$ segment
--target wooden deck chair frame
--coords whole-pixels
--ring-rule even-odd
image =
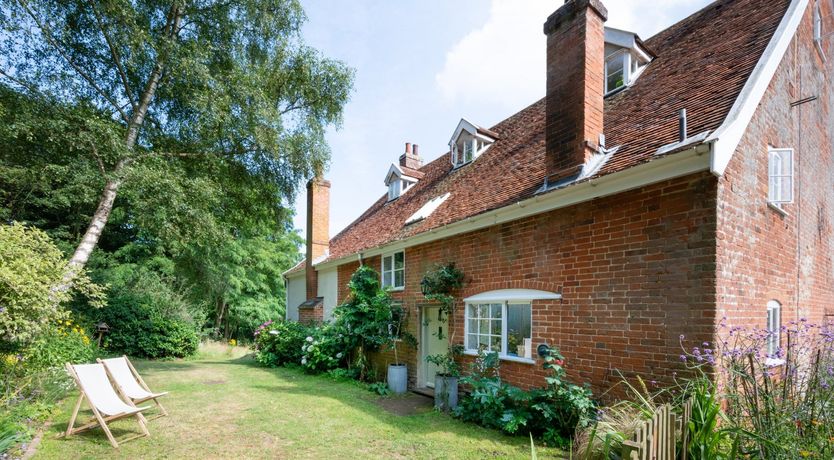
[[[66,431],[63,436],[67,437],[84,432],[94,428],[100,426],[105,433],[108,440],[114,448],[119,448],[119,444],[106,423],[127,417],[135,416],[142,430],[142,434],[134,435],[121,441],[126,442],[142,437],[150,436],[150,434],[144,422],[144,418],[140,412],[125,413],[108,416],[103,415],[91,401],[87,395],[76,372],[70,363],[66,363],[65,366],[68,372],[75,382],[80,394],[73,411]],[[82,402],[86,399],[94,415],[94,419],[87,423],[79,427],[74,427]]]
[[[97,362],[101,363],[105,368],[110,376],[112,382],[119,393],[128,404],[135,405],[151,400],[158,406],[160,413],[147,419],[142,413],[140,415],[144,421],[149,421],[169,415],[167,411],[159,401],[159,398],[167,394],[167,392],[156,394],[152,391],[132,364],[129,358],[125,355],[121,356],[126,362],[134,378],[145,391],[152,394],[152,396],[136,399],[129,398],[108,367],[106,361],[97,357]]]

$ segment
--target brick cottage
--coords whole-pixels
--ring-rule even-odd
[[[318,179],[308,183],[307,258],[286,274],[288,320],[327,321],[347,296],[347,281],[360,264],[372,265],[410,314],[408,327],[418,340],[418,349],[404,352],[412,388],[431,386],[437,369],[423,358],[448,348],[450,335],[466,349],[465,361],[481,347],[500,353],[502,379],[521,387],[542,386],[544,373],[535,348],[541,344],[558,347],[567,358],[570,375],[603,390],[618,381],[618,372],[663,380],[679,367],[680,334],[694,341],[712,341],[724,316],[730,324],[755,325],[775,331],[769,347],[779,347],[779,325],[803,317],[822,322],[834,317],[834,266],[832,262],[834,202],[834,102],[831,0],[720,0],[645,41],[630,32],[605,27],[607,8],[598,0],[569,0],[546,19],[547,81],[545,97],[488,130],[464,119],[453,131],[449,152],[424,166],[416,146],[407,145],[384,179],[389,191],[337,236],[328,239],[329,182]],[[439,322],[440,309],[422,296],[420,282],[426,271],[451,261],[466,274],[453,317]],[[394,359],[384,352],[376,358],[380,368]],[[437,329],[452,328],[438,337]]]

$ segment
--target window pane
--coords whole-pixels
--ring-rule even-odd
[[[487,348],[488,350],[489,344],[489,340],[488,342],[489,336],[487,335],[479,335],[479,348],[482,346]]]
[[[397,269],[402,269],[404,266],[404,252],[399,252],[394,255],[394,268]]]
[[[392,285],[392,276],[391,272],[386,272],[384,273],[383,274],[383,287],[387,287]]]
[[[490,336],[490,351],[494,351],[499,352],[501,351],[501,337],[499,336]]]
[[[502,316],[502,309],[503,305],[501,304],[492,304],[491,307],[491,317],[494,318],[501,318]]]
[[[532,336],[531,331],[531,304],[509,304],[507,311],[507,350],[508,354],[524,357],[532,355],[527,349],[530,345]]]
[[[488,334],[490,330],[490,321],[487,319],[481,319],[479,322],[479,333],[482,334]]]
[[[501,320],[492,320],[491,323],[491,328],[490,332],[491,334],[500,336],[501,334],[502,324]]]
[[[479,317],[487,317],[489,316],[488,309],[488,305],[481,304],[481,305],[477,306],[479,307],[478,314]]]
[[[397,287],[404,287],[404,272],[403,270],[399,270],[394,272],[394,286]]]
[[[608,59],[607,64],[607,76],[606,74],[607,82],[607,91],[611,91],[625,85],[624,84],[624,54],[618,54]]]
[[[469,319],[468,322],[468,330],[470,334],[478,333],[478,323],[476,319]]]
[[[468,305],[467,314],[469,318],[477,319],[478,315],[478,306],[473,304],[469,304],[471,305]]]
[[[388,257],[384,257],[383,260],[383,271],[390,271],[392,267],[391,268],[391,264],[392,260],[390,256]]]
[[[467,342],[466,347],[468,349],[477,349],[477,343],[478,345],[477,339],[477,335],[475,334],[469,334],[467,338]]]

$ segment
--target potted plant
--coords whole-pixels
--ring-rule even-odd
[[[446,411],[452,410],[457,406],[458,398],[458,380],[460,376],[460,367],[456,359],[462,352],[463,348],[461,344],[455,344],[450,346],[448,352],[444,354],[430,355],[425,358],[427,362],[437,365],[441,370],[436,373],[434,391],[435,407],[441,410]]]
[[[391,321],[388,326],[388,345],[392,348],[394,355],[394,363],[389,364],[387,374],[387,383],[391,392],[395,394],[404,394],[407,390],[408,377],[407,364],[399,361],[398,347],[399,343],[404,342],[411,348],[416,348],[417,344],[416,340],[413,335],[405,330],[405,323],[407,319],[407,311],[399,305],[395,304],[391,304]]]

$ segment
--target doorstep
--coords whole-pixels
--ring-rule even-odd
[[[430,398],[434,399],[434,389],[429,387],[421,387],[417,388],[413,388],[411,391],[416,394]]]

